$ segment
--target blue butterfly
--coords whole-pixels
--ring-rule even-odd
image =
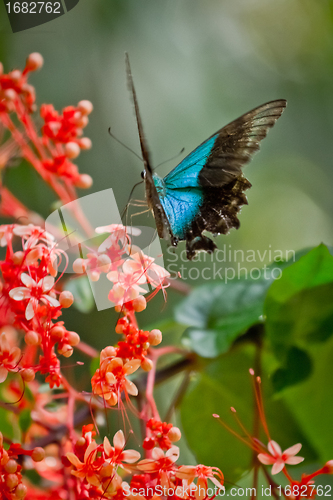
[[[145,139],[128,57],[126,56],[128,83],[133,97],[144,167],[142,174],[145,182],[147,205],[153,212],[159,237],[171,242],[176,247],[179,241],[186,241],[187,258],[191,261],[199,250],[211,253],[217,248],[216,244],[201,232],[208,231],[215,235],[229,233],[231,228],[239,228],[240,224],[237,215],[242,205],[247,204],[247,199],[243,191],[251,187],[250,182],[243,176],[242,167],[251,160],[252,156],[260,147],[260,142],[281,115],[288,102],[282,99],[266,103],[243,115],[219,130],[196,148],[163,179],[153,172]]]

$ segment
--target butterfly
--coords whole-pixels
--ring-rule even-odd
[[[141,174],[145,182],[146,198],[148,206],[153,212],[159,237],[168,241],[175,247],[179,241],[186,241],[186,256],[191,261],[199,251],[213,252],[218,246],[202,232],[207,231],[215,235],[228,234],[231,228],[239,229],[240,223],[237,216],[242,206],[248,203],[244,192],[251,187],[251,183],[243,176],[242,167],[250,161],[253,155],[260,147],[260,142],[284,111],[287,101],[283,99],[268,102],[248,112],[219,130],[200,145],[187,156],[168,174],[163,178],[154,173],[144,134],[128,56],[126,55],[128,85],[133,99],[139,134],[144,170]]]

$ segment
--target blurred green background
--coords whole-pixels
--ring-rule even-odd
[[[78,158],[79,172],[90,174],[95,181],[89,193],[108,188],[113,188],[120,211],[124,207],[134,184],[139,181],[142,165],[137,158],[109,137],[108,128],[127,145],[139,153],[138,133],[126,82],[124,52],[129,52],[145,132],[155,165],[175,156],[185,147],[184,155],[160,167],[159,174],[164,176],[187,154],[216,130],[247,111],[269,100],[284,98],[288,100],[288,107],[244,173],[254,187],[247,192],[249,203],[241,212],[241,229],[217,240],[219,248],[261,251],[262,260],[241,264],[249,269],[270,263],[269,251],[300,250],[323,242],[332,246],[333,195],[333,2],[325,0],[130,0],[80,0],[79,4],[64,16],[45,25],[12,35],[3,3],[0,4],[0,57],[7,70],[23,67],[27,54],[40,51],[46,60],[43,69],[30,78],[36,88],[38,104],[51,103],[59,110],[83,99],[90,99],[95,107],[85,134],[93,140],[93,148]],[[114,327],[117,317],[112,309],[85,315],[72,308],[64,313],[67,328],[78,331],[82,339],[91,342],[99,349],[115,341]],[[5,182],[29,207],[47,217],[53,210],[54,197],[32,170],[17,166],[6,171]],[[157,319],[171,317],[175,303],[179,302],[179,293],[170,288],[166,304],[161,293],[139,317],[141,327],[157,326]],[[204,278],[192,279],[187,275],[192,268],[237,266],[235,261],[221,263],[202,254],[199,262],[190,263],[178,260],[186,284],[195,286],[204,282]],[[164,344],[175,341],[185,329],[171,324],[164,329]],[[155,226],[152,216],[146,214],[135,218],[135,224]],[[320,380],[305,396],[308,403],[320,384]],[[167,268],[175,260],[166,253],[165,264]],[[200,423],[194,414],[193,428]],[[134,197],[144,197],[142,188]],[[319,416],[312,425],[318,428]],[[157,403],[164,403],[162,394]],[[82,197],[88,191],[79,191]],[[209,368],[215,374],[214,364]],[[181,243],[178,252],[185,248]]]

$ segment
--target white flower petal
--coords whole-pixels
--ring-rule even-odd
[[[42,295],[41,300],[46,303],[47,303],[53,307],[58,307],[60,306],[60,302],[56,299],[47,295]]]
[[[30,277],[31,276],[25,273],[22,273],[20,277],[22,282],[25,286],[29,288],[37,286],[36,285],[36,281]]]
[[[28,304],[25,312],[25,316],[27,320],[31,320],[34,316],[38,305],[38,301],[35,297],[31,298]]]
[[[282,455],[282,451],[281,448],[278,443],[273,440],[272,440],[270,441],[269,442],[267,448],[269,452],[272,456],[277,457],[275,456],[280,456]]]
[[[47,276],[38,281],[38,286],[42,287],[43,292],[47,292],[51,290],[53,288],[54,284],[54,277],[50,276]]]
[[[298,457],[294,456],[289,458],[284,462],[290,465],[295,465],[300,463],[304,461],[304,457]]]
[[[283,455],[293,456],[297,454],[297,453],[301,450],[302,446],[301,442],[290,447],[285,450],[284,449]]]
[[[274,464],[272,468],[272,475],[274,475],[282,471],[284,467],[284,461],[280,460],[277,460]]]
[[[114,436],[113,440],[113,444],[116,449],[123,449],[125,445],[125,439],[122,430],[119,430]]]
[[[30,289],[29,289],[25,287],[18,287],[9,291],[9,296],[13,299],[17,301],[23,300],[27,298],[30,298],[31,293]]]

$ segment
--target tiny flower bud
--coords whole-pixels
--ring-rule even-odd
[[[150,345],[155,346],[160,344],[162,340],[162,333],[161,331],[157,329],[154,329],[149,333],[148,338],[148,343],[149,341]]]
[[[73,348],[68,344],[64,344],[62,348],[63,349],[58,349],[59,354],[60,354],[67,358],[71,356],[73,353]]]
[[[79,258],[75,260],[73,264],[73,269],[74,273],[81,274],[85,272],[86,270],[86,265],[84,260],[80,258]]]
[[[89,278],[90,276],[91,281],[96,282],[98,281],[100,277],[100,273],[98,271],[94,270],[89,273]]]
[[[19,265],[23,262],[24,256],[24,252],[22,251],[18,251],[14,253],[12,257],[13,262],[15,265]]]
[[[119,313],[120,312],[122,311],[122,306],[120,305],[116,305],[115,308],[115,312]]]
[[[177,427],[172,427],[167,434],[171,442],[176,442],[180,440],[181,436],[181,432],[179,428]]]
[[[72,293],[68,291],[62,291],[59,297],[59,301],[62,307],[66,308],[70,307],[73,303],[74,302],[74,298]]]
[[[20,70],[16,69],[9,73],[10,78],[15,82],[18,82],[22,76],[22,72]]]
[[[14,89],[6,89],[4,92],[4,97],[9,100],[12,101],[16,99],[17,95],[17,94]]]
[[[34,52],[29,55],[26,61],[26,70],[30,71],[34,71],[41,68],[42,67],[44,62],[43,58],[41,54],[37,52]]]
[[[14,473],[16,472],[17,468],[17,464],[15,460],[11,459],[5,464],[4,468],[7,473],[15,474]]]
[[[33,369],[31,368],[26,368],[28,369],[23,369],[21,372],[22,379],[26,382],[31,382],[35,377],[35,373]]]
[[[104,359],[109,357],[110,358],[115,357],[117,352],[114,346],[108,346],[102,350],[101,353],[102,354],[103,354]]]
[[[15,496],[18,500],[22,499],[26,496],[27,492],[27,487],[23,484],[21,483],[16,487],[15,492]]]
[[[26,344],[31,346],[34,345],[38,345],[39,343],[39,337],[38,333],[32,330],[29,330],[25,335],[24,339]]]
[[[68,343],[72,346],[76,346],[80,341],[80,337],[77,333],[73,331],[69,331],[68,334]]]
[[[73,142],[68,142],[65,146],[65,152],[67,157],[71,159],[78,157],[81,151],[80,147],[77,143]]]
[[[153,368],[153,361],[151,359],[147,358],[145,358],[141,363],[141,367],[144,371],[148,372],[149,371]]]
[[[118,334],[123,334],[124,332],[124,326],[121,324],[117,324],[115,328],[115,332]]]
[[[16,474],[8,474],[5,481],[6,485],[10,490],[14,488],[18,485],[18,478]]]
[[[88,100],[83,100],[78,103],[78,107],[81,112],[83,115],[87,115],[91,113],[93,110],[93,104]]]
[[[106,477],[110,478],[114,472],[113,466],[112,464],[104,463],[102,466],[102,467],[99,472],[99,475],[102,477]]]
[[[3,73],[3,65],[0,61],[0,77]]]
[[[91,187],[92,186],[93,180],[91,176],[87,174],[82,174],[79,176],[79,180],[75,183],[78,188],[87,189]]]
[[[105,254],[102,254],[98,256],[97,261],[99,270],[103,272],[107,273],[109,269],[111,264],[111,260],[109,256]]]
[[[146,309],[147,304],[146,301],[145,297],[141,296],[140,296],[132,300],[132,302],[133,308],[135,312],[140,312]]]
[[[92,141],[89,138],[85,137],[81,139],[80,139],[79,143],[82,150],[87,150],[91,149],[92,145]]]
[[[57,341],[58,340],[62,339],[66,331],[64,327],[60,326],[56,325],[58,326],[55,326],[51,329],[50,334],[53,340]]]
[[[33,461],[38,462],[42,461],[45,457],[45,453],[44,449],[40,447],[36,447],[32,452],[31,457]]]

